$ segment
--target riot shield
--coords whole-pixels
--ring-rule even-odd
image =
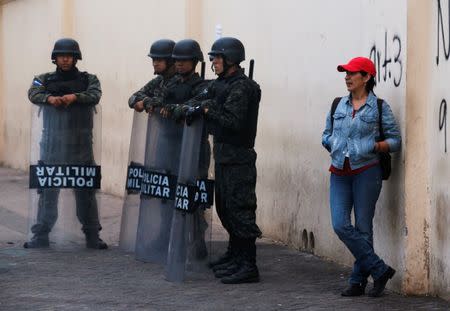
[[[149,118],[148,114],[144,112],[139,113],[135,111],[134,113],[129,152],[129,162],[127,170],[126,187],[126,192],[123,205],[119,243],[120,248],[128,252],[135,252],[135,246],[138,222],[140,199],[141,180],[142,180],[146,141],[147,129],[147,125]]]
[[[174,191],[176,184],[176,174],[178,170],[179,164],[183,126],[170,119],[164,118],[158,113],[154,113],[148,118],[145,146],[145,152],[144,165],[141,182],[141,195],[136,240],[135,254],[137,260],[165,264],[167,257],[167,251],[169,242],[170,226],[172,221],[173,209]]]
[[[206,267],[206,261],[208,256],[210,245],[212,216],[210,208],[206,208],[212,205],[212,192],[207,190],[212,188],[212,184],[206,180],[197,178],[206,176],[208,174],[201,173],[202,160],[200,162],[202,146],[207,143],[209,145],[203,124],[203,119],[197,119],[190,126],[185,125],[183,133],[183,139],[182,144],[175,203],[175,208],[171,228],[166,271],[166,277],[167,281],[180,282],[184,280],[186,270],[191,271],[197,271],[203,267]]]
[[[48,104],[38,105],[33,105],[32,114],[30,157],[30,176],[29,241],[23,245],[27,248],[48,247],[50,241],[50,246],[63,248],[84,246],[85,235],[97,234],[101,228],[99,221],[99,208],[100,204],[96,189],[100,189],[101,173],[100,169],[101,143],[101,119],[100,106],[79,105],[75,103],[67,107],[54,107]]]

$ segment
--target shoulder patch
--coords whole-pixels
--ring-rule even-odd
[[[36,86],[43,86],[43,84],[39,79],[35,78],[34,77],[32,84]]]

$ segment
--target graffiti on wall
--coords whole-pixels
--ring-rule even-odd
[[[441,0],[437,0],[437,48],[436,63],[439,67],[440,55],[440,43],[442,39],[442,43],[445,60],[448,60],[450,56],[450,41],[448,37],[446,37],[444,26],[443,11],[442,12]],[[447,18],[447,36],[450,32],[450,18]],[[448,1],[447,16],[450,12],[450,1]]]
[[[442,48],[445,60],[448,61],[450,54],[450,39],[447,37],[450,33],[450,1],[447,1],[447,9],[446,13],[447,19],[446,28],[444,28],[444,19],[443,12],[441,4],[441,0],[437,0],[437,39],[436,64],[438,67],[441,55],[441,50],[440,45],[442,40]],[[444,152],[447,153],[447,103],[445,98],[441,100],[439,108],[438,125],[439,131],[443,132],[444,138]]]
[[[447,103],[445,99],[442,99],[439,110],[439,131],[444,131],[444,148],[446,154],[447,152]]]
[[[378,75],[377,76],[377,83],[384,82],[392,81],[395,87],[397,87],[401,84],[403,75],[403,65],[401,57],[402,47],[402,42],[400,36],[396,34],[389,36],[387,30],[385,33],[384,44],[378,45],[374,43],[370,50],[369,58],[373,61],[376,67]]]

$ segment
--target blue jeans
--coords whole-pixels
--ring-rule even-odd
[[[333,229],[340,239],[350,251],[355,258],[353,269],[349,282],[352,284],[365,284],[369,275],[376,281],[383,273],[387,271],[388,267],[374,252],[373,243],[373,219],[377,200],[381,191],[382,183],[381,170],[379,164],[356,175],[350,176],[341,176],[331,173],[330,184],[330,203]],[[351,222],[351,212],[354,207],[355,225],[353,226]]]

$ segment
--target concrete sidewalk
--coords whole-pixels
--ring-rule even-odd
[[[384,297],[376,299],[367,297],[343,298],[338,294],[345,286],[350,269],[321,259],[309,254],[301,253],[263,239],[258,243],[258,260],[262,282],[256,284],[222,285],[208,269],[189,275],[187,281],[181,285],[164,281],[164,267],[155,264],[143,263],[135,260],[133,254],[125,253],[117,247],[122,201],[118,198],[102,194],[102,237],[112,247],[105,251],[88,250],[82,247],[71,249],[30,250],[21,248],[26,238],[28,207],[28,177],[22,172],[0,167],[0,310],[78,310],[279,310],[450,310],[450,304],[438,298],[424,297],[407,297],[388,291]]]

